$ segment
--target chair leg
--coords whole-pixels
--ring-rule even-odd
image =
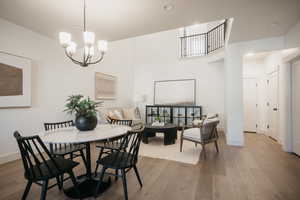
[[[126,178],[126,174],[125,169],[122,169],[121,171],[122,175],[123,187],[125,198],[125,200],[128,200],[127,183]]]
[[[22,198],[22,200],[25,200],[30,190],[32,183],[32,181],[28,181],[24,192]]]
[[[218,153],[219,153],[219,149],[217,141],[215,141],[215,146]]]
[[[94,197],[96,198],[98,195],[99,190],[104,177],[104,175],[106,170],[107,169],[103,167],[101,173],[100,178],[95,191]]]
[[[105,148],[101,148],[99,155],[97,160],[100,160],[102,156],[104,149]],[[95,172],[95,176],[97,176],[97,171],[99,167],[99,165],[97,162],[96,166],[94,174]]]
[[[205,160],[206,158],[206,151],[205,146],[206,145],[202,144],[202,150],[204,157]]]
[[[180,152],[182,152],[183,143],[183,139],[181,137],[180,144]]]
[[[48,187],[48,180],[45,180],[42,185],[42,188],[40,200],[45,200],[46,198],[47,191]]]
[[[73,171],[70,171],[69,174],[72,182],[75,188],[76,192],[78,196],[81,196],[80,192],[78,188],[78,184],[74,174]]]
[[[118,179],[118,174],[119,176],[118,169],[115,170],[115,176],[116,174],[115,178],[116,182]]]
[[[61,188],[63,188],[64,180],[64,175],[63,173],[60,177],[60,180]],[[61,157],[65,159],[65,156],[63,156]]]
[[[60,182],[61,188],[63,188],[64,180],[64,174],[60,176]]]
[[[143,186],[139,173],[137,168],[135,164],[133,167],[138,180],[141,188],[142,186],[143,188]]]
[[[56,178],[58,187],[60,191],[62,188],[62,184],[61,183],[60,176],[57,176]]]
[[[87,169],[87,163],[83,150],[80,150],[80,154],[84,164]]]

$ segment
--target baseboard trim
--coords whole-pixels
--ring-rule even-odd
[[[19,159],[20,159],[20,155],[17,151],[16,153],[12,153],[8,154],[0,155],[0,164],[2,164],[13,161]]]

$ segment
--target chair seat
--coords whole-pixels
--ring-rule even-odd
[[[200,142],[201,140],[200,128],[189,128],[191,129],[186,129],[183,134],[183,137],[189,139],[195,140]]]
[[[75,144],[73,145],[69,145],[65,147],[63,146],[62,148],[54,149],[53,150],[52,154],[55,155],[61,156],[76,152],[80,150],[82,150],[86,148],[84,144]]]
[[[78,163],[68,159],[64,159],[59,157],[53,158],[54,162],[52,161],[53,160],[48,160],[44,163],[38,166],[33,166],[32,170],[30,168],[28,173],[25,173],[25,178],[31,180],[38,181],[43,180],[50,179],[57,176],[61,175],[68,172],[78,165],[80,164]],[[57,164],[58,168],[55,166],[54,161]],[[32,171],[34,172],[35,176],[32,173]],[[49,170],[50,167],[51,173]]]
[[[131,162],[133,158],[133,155],[126,152],[114,152],[110,154],[99,160],[97,160],[97,163],[102,165],[106,167],[107,168],[119,169],[131,167],[134,164]]]

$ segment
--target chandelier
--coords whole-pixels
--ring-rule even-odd
[[[105,40],[99,40],[97,43],[97,51],[95,51],[94,42],[95,44],[95,34],[86,30],[86,5],[85,0],[84,0],[83,13],[84,18],[83,31],[83,36],[84,46],[82,50],[82,54],[81,59],[77,59],[74,57],[76,53],[77,48],[77,44],[73,41],[71,39],[71,34],[66,32],[60,32],[59,34],[59,38],[61,46],[64,48],[66,56],[73,62],[83,67],[86,67],[92,64],[95,64],[101,62],[107,50],[107,41]]]

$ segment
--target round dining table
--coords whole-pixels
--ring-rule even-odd
[[[86,174],[82,175],[79,180],[78,188],[80,192],[80,197],[74,187],[65,190],[65,193],[68,197],[76,199],[90,197],[95,195],[95,191],[98,181],[95,176],[92,172],[91,165],[91,154],[90,143],[97,141],[106,141],[110,139],[119,136],[124,135],[131,129],[129,126],[119,125],[106,124],[102,125],[98,125],[94,130],[90,131],[80,131],[74,127],[63,128],[52,131],[45,131],[40,133],[40,136],[44,143],[51,144],[64,144],[68,143],[77,144],[86,144]],[[101,193],[107,189],[110,185],[110,179],[104,181],[100,190],[99,189],[99,193]]]

